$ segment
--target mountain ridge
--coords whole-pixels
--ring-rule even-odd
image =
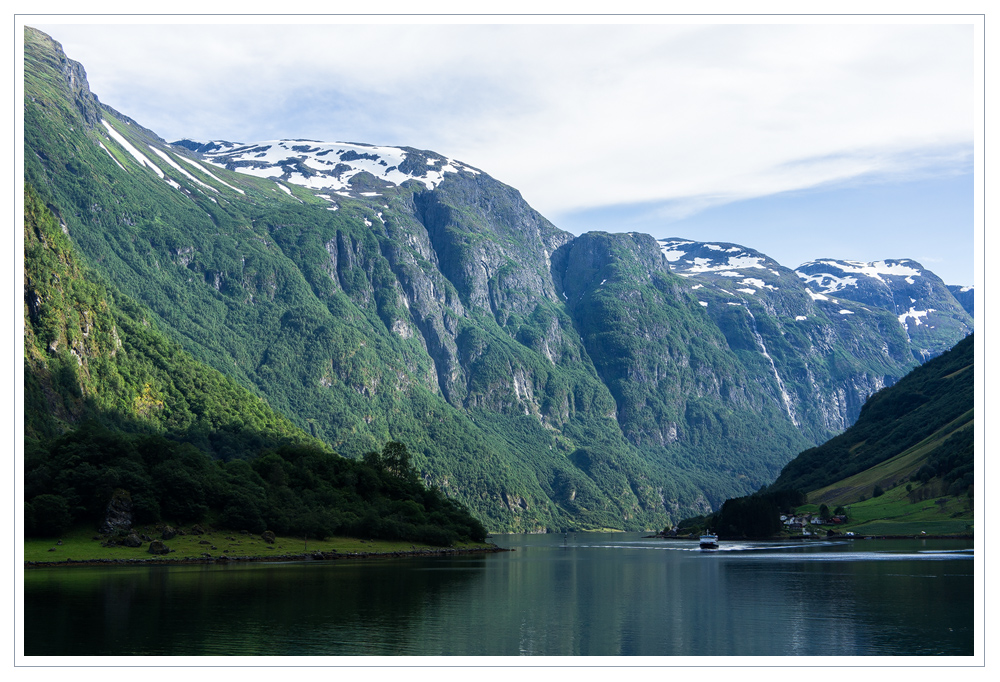
[[[670,519],[707,511],[729,496],[768,484],[794,454],[831,436],[852,421],[867,395],[900,378],[916,363],[896,315],[849,300],[831,314],[815,301],[788,268],[743,268],[741,292],[720,285],[728,275],[678,271],[652,236],[631,233],[574,235],[560,230],[524,202],[519,192],[472,167],[420,149],[297,141],[253,173],[252,145],[218,147],[215,165],[184,144],[173,145],[102,104],[97,122],[83,117],[54,65],[62,63],[52,44],[26,33],[25,176],[64,219],[74,246],[115,288],[143,303],[170,336],[198,358],[262,396],[307,432],[354,458],[388,440],[406,441],[424,480],[469,504],[495,530],[662,527]],[[293,180],[312,177],[340,188],[312,189]],[[325,150],[339,162],[308,165]],[[390,163],[389,149],[401,150],[397,163]]]

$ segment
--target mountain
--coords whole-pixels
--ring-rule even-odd
[[[948,285],[948,289],[970,317],[974,317],[974,287],[970,286],[952,285]]]
[[[98,276],[78,261],[60,223],[29,186],[25,189],[24,284],[26,446],[24,487],[26,535],[58,536],[75,523],[86,523],[108,534],[109,499],[128,508],[134,523],[212,523],[227,529],[319,537],[344,534],[445,545],[464,540],[484,541],[486,529],[464,509],[421,483],[412,469],[405,446],[393,442],[359,462],[342,459],[268,407],[263,399],[195,360],[158,331],[136,302],[112,294]]]
[[[796,268],[796,272],[817,295],[853,301],[890,312],[896,315],[907,336],[915,357],[920,361],[924,361],[950,348],[957,339],[973,332],[973,321],[966,308],[957,301],[950,288],[935,275],[915,261],[907,259],[864,262],[824,259],[806,263]]]
[[[904,330],[893,315],[882,310],[819,294],[804,286],[798,274],[757,251],[732,243],[708,243],[672,238],[660,240],[660,246],[673,271],[684,278],[706,313],[725,334],[729,347],[758,366],[758,372],[770,378],[788,418],[818,442],[854,423],[866,398],[907,373],[915,363]]]
[[[744,247],[658,242],[646,234],[597,232],[576,236],[559,229],[525,203],[519,192],[466,163],[416,148],[290,140],[253,143],[180,141],[170,144],[90,94],[83,67],[67,58],[51,37],[25,30],[25,181],[61,221],[73,252],[100,276],[112,294],[134,300],[169,339],[347,458],[356,458],[393,440],[406,443],[423,480],[468,505],[492,531],[534,531],[576,528],[658,528],[769,483],[794,454],[831,437],[853,422],[867,396],[904,376],[919,358],[895,313],[843,297],[831,302],[806,287],[795,273]]]
[[[873,483],[888,488],[908,478],[921,479],[924,483],[933,478],[941,479],[938,494],[963,494],[973,482],[974,370],[974,337],[970,335],[958,343],[954,348],[918,367],[893,386],[871,396],[865,404],[856,423],[843,433],[820,446],[804,451],[788,464],[772,486],[772,490],[793,489],[812,491],[824,489],[821,495],[809,495],[812,501],[850,502],[869,492]],[[851,477],[873,471],[879,475],[860,478],[857,484],[850,483]]]

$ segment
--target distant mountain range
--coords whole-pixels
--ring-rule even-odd
[[[224,374],[308,434],[351,458],[396,439],[406,443],[424,480],[469,505],[492,531],[535,531],[577,528],[658,528],[770,483],[795,454],[834,436],[855,421],[866,398],[972,333],[971,292],[954,292],[920,264],[906,260],[867,264],[819,259],[792,271],[751,248],[613,231],[573,235],[552,225],[511,189],[477,168],[433,152],[399,147],[289,139],[249,144],[183,140],[169,144],[139,123],[105,106],[89,90],[84,69],[46,35],[25,30],[25,181],[58,219],[74,250],[111,291],[137,301],[146,320],[200,362]],[[59,365],[64,380],[48,383],[52,390],[85,395],[94,389],[79,376],[90,347],[67,342],[25,368],[30,377]],[[52,305],[26,280],[25,307]],[[73,429],[78,417],[66,412],[59,428]],[[252,452],[225,452],[223,458],[252,456]]]

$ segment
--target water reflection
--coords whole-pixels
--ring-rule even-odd
[[[484,556],[260,565],[46,569],[25,572],[27,655],[200,655],[613,655],[798,655],[973,654],[971,543],[926,542],[723,543],[719,550],[701,551],[693,543],[644,540],[635,535],[580,535],[572,536],[500,536],[498,542],[518,549],[514,552]]]

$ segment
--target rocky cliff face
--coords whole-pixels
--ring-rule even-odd
[[[948,289],[970,317],[974,319],[974,287],[970,286],[952,285],[948,285]]]
[[[184,141],[173,146],[110,109],[73,105],[88,93],[82,69],[65,72],[59,47],[36,36],[26,42],[26,174],[64,218],[73,244],[113,286],[144,304],[161,328],[198,358],[250,387],[303,428],[352,457],[392,439],[406,441],[425,480],[468,503],[495,530],[529,531],[573,527],[652,528],[768,484],[792,456],[851,424],[866,396],[901,377],[913,365],[916,331],[883,303],[817,288],[814,272],[795,273],[747,247],[597,231],[576,237],[558,229],[524,202],[519,193],[469,165],[425,150],[294,140],[249,144]],[[933,324],[942,338],[961,332],[960,325]],[[37,314],[38,304],[26,288],[26,315]],[[106,125],[86,125],[97,111]]]
[[[795,270],[810,290],[820,295],[846,299],[889,312],[898,319],[915,358],[922,362],[951,348],[957,341],[974,331],[971,317],[940,278],[915,261],[907,259],[878,261],[870,263],[829,259],[807,262]]]
[[[772,394],[779,396],[786,413],[811,439],[843,429],[855,420],[867,396],[904,376],[915,363],[905,330],[891,312],[855,302],[832,291],[820,292],[808,287],[802,275],[745,246],[726,243],[704,243],[678,239],[660,240],[672,270],[686,279],[693,294],[726,337],[729,346],[757,364],[764,376],[771,378]]]

